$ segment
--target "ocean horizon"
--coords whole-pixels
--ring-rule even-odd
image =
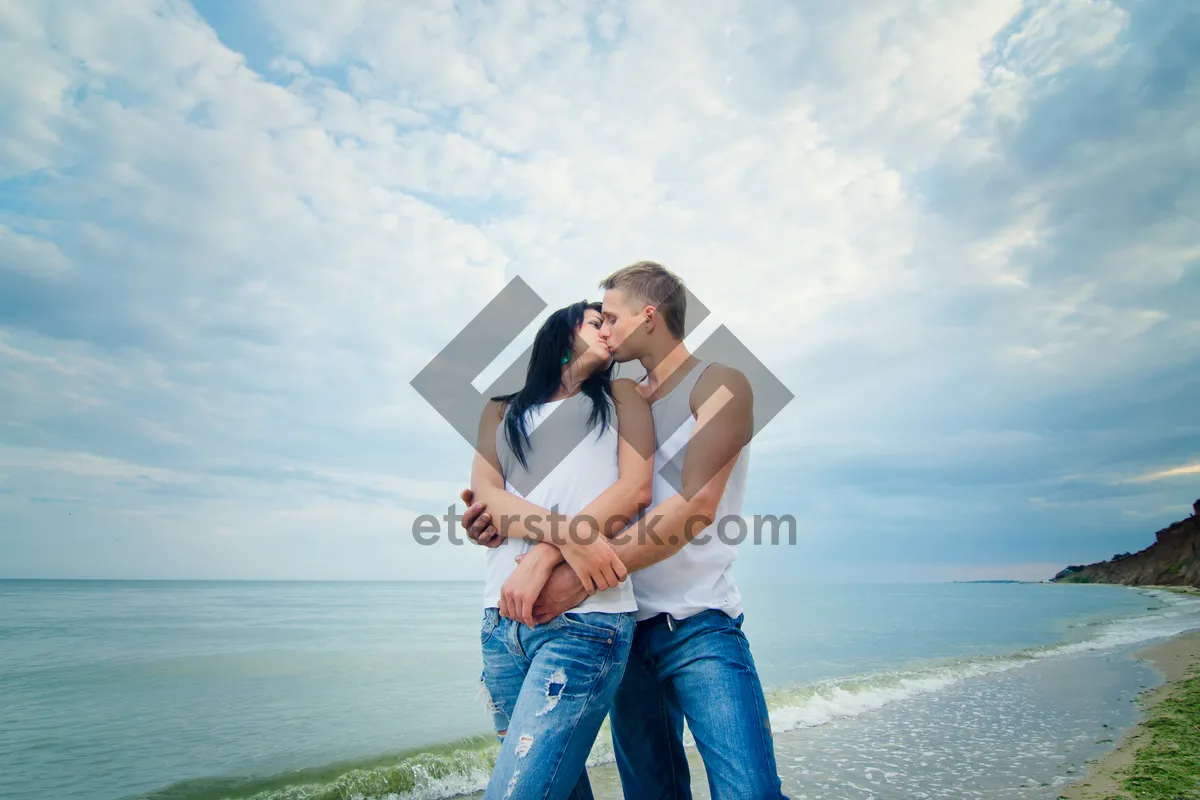
[[[0,709],[0,763],[6,799],[103,798],[306,800],[329,797],[440,798],[472,795],[483,787],[495,745],[478,690],[481,583],[472,581],[2,579],[0,585]],[[747,633],[768,697],[781,774],[790,797],[884,798],[961,796],[1047,798],[1137,716],[1131,697],[1156,679],[1152,669],[1127,657],[1138,646],[1200,626],[1200,600],[1160,590],[1115,586],[1007,582],[743,584]],[[606,726],[589,759],[599,797],[620,797]],[[692,788],[706,797],[701,772]]]

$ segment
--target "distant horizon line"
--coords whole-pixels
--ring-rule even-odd
[[[139,583],[345,583],[443,583],[482,584],[484,579],[391,578],[387,579],[313,578],[143,578],[79,577],[0,577],[0,582],[44,582]],[[801,581],[810,585],[923,585],[989,583],[1012,583],[1029,584],[1050,583],[1049,579],[1041,580],[1029,580],[997,578],[993,579],[961,579],[894,581]],[[760,584],[786,584],[783,580],[756,580]],[[787,586],[798,582],[786,582]]]

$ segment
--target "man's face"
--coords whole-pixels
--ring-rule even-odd
[[[641,338],[644,332],[642,325],[645,319],[644,312],[646,307],[632,301],[622,289],[610,289],[605,292],[602,303],[602,312],[604,319],[600,334],[607,343],[615,361],[621,363],[634,360],[639,357]]]

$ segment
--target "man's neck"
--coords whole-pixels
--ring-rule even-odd
[[[639,361],[648,372],[643,382],[643,390],[647,397],[658,393],[659,388],[670,381],[672,375],[693,357],[682,340],[667,340],[658,348],[643,356]]]

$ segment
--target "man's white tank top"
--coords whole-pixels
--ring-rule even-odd
[[[618,449],[619,441],[615,405],[611,398],[606,398],[610,409],[610,425],[602,432],[587,424],[593,404],[588,396],[581,392],[568,398],[535,406],[526,413],[530,440],[525,449],[528,470],[520,462],[506,440],[503,423],[496,430],[496,447],[506,490],[548,510],[557,505],[557,512],[569,517],[577,514],[619,479]],[[486,553],[484,607],[498,607],[503,583],[516,568],[515,557],[529,551],[534,543],[514,536]],[[630,612],[636,609],[633,587],[628,579],[612,589],[589,596],[574,612]],[[548,460],[557,457],[553,441],[539,441],[538,426],[560,407],[568,415],[566,428],[558,428],[555,420],[555,437],[568,436],[583,440],[547,473]],[[528,472],[547,475],[525,496],[514,487],[510,479]],[[563,536],[569,534],[564,525],[560,530]]]
[[[722,520],[733,516],[740,517],[744,497],[750,445],[746,445],[739,455],[717,507],[714,525],[701,532],[698,539],[686,544],[672,557],[632,574],[639,621],[663,612],[681,620],[708,609],[719,609],[734,618],[742,613],[741,597],[732,577],[732,565],[737,557],[736,541],[740,541],[741,529],[733,522],[727,522],[722,531],[717,530]],[[700,360],[672,391],[655,401],[651,406],[655,430],[656,450],[652,505],[646,512],[646,520],[652,518],[653,508],[678,492],[663,475],[681,463],[696,422],[690,403],[692,390],[710,362]],[[655,536],[666,538],[656,529]],[[679,460],[671,463],[678,454]]]

